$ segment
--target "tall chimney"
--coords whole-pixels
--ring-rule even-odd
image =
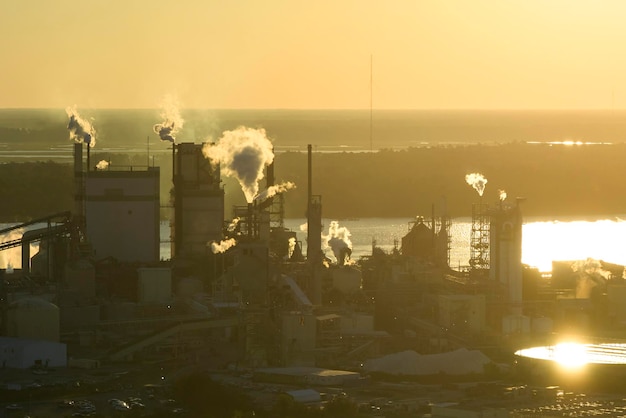
[[[321,243],[322,221],[322,215],[321,196],[312,194],[312,148],[310,144],[308,146],[308,191],[307,214],[307,260],[311,267],[311,293],[310,297],[313,303],[317,305],[321,305],[321,268],[322,256]]]
[[[275,184],[274,161],[273,159],[272,163],[267,166],[267,174],[266,183],[267,189]],[[273,154],[273,149],[272,152]]]
[[[75,201],[73,217],[78,227],[83,231],[85,227],[84,192],[84,179],[83,156],[83,143],[74,143],[74,195]]]

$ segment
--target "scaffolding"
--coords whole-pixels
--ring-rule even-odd
[[[488,205],[481,203],[472,205],[472,222],[470,242],[470,258],[469,263],[472,270],[475,271],[480,270],[485,271],[489,269],[490,265],[490,250],[489,246],[490,238],[490,225],[488,211]]]

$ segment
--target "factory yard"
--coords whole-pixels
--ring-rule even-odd
[[[89,370],[70,368],[44,371],[8,369],[3,370],[0,381],[4,387],[15,389],[0,391],[0,416],[12,417],[125,416],[158,417],[181,416],[193,416],[188,407],[173,399],[168,383],[191,372],[206,374],[215,382],[243,393],[251,399],[260,417],[263,411],[270,411],[288,393],[305,389],[319,393],[319,400],[307,403],[309,408],[319,408],[335,398],[345,398],[358,406],[358,416],[394,417],[451,416],[485,416],[487,410],[494,417],[566,416],[571,417],[598,416],[623,416],[626,412],[626,400],[623,394],[587,394],[567,392],[556,387],[533,388],[508,385],[504,382],[478,382],[435,384],[422,384],[414,382],[387,382],[365,378],[359,385],[331,386],[299,385],[259,382],[251,370],[239,370],[234,367],[210,369],[204,363],[172,361],[150,364],[127,364],[111,365]],[[16,385],[22,385],[22,390],[15,390]]]
[[[6,389],[0,392],[1,416],[57,417],[74,416],[113,416],[124,413],[134,416],[169,416],[174,413],[182,415],[186,412],[176,401],[167,397],[164,385],[160,384],[162,368],[128,364],[119,366],[108,366],[90,370],[74,369],[70,368],[50,370],[37,373],[37,369],[31,370],[4,369],[0,381]]]

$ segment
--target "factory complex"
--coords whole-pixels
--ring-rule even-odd
[[[272,147],[262,130],[237,129],[216,143],[175,142],[169,124],[159,130],[162,139],[171,142],[172,186],[168,199],[160,195],[160,168],[149,165],[126,167],[91,161],[92,139],[85,133],[73,144],[74,208],[0,230],[0,251],[21,248],[21,268],[0,270],[0,360],[3,369],[50,376],[49,370],[120,370],[141,367],[163,370],[163,385],[183,374],[209,369],[232,385],[270,393],[262,402],[285,396],[303,404],[320,405],[330,398],[353,395],[365,413],[377,416],[405,413],[409,416],[531,416],[533,412],[521,405],[552,404],[569,395],[547,383],[553,381],[564,386],[572,382],[558,364],[565,354],[553,355],[565,343],[581,343],[580,359],[590,352],[602,357],[603,376],[620,377],[626,360],[626,349],[621,340],[626,322],[624,267],[600,262],[554,261],[552,277],[543,277],[538,271],[522,264],[523,199],[507,200],[505,196],[493,204],[483,203],[484,178],[473,174],[465,180],[479,192],[473,208],[469,265],[455,270],[449,266],[451,221],[443,206],[433,205],[431,214],[416,218],[394,250],[388,253],[373,245],[371,255],[352,260],[349,233],[336,222],[322,226],[323,198],[314,193],[312,146],[308,146],[308,203],[306,209],[306,252],[300,234],[284,226],[284,193],[296,185],[275,180]],[[242,187],[248,205],[225,208],[223,175],[236,176]],[[161,260],[160,222],[164,209],[169,213],[171,259]],[[26,389],[20,379],[8,372],[0,381],[5,391]],[[434,393],[427,387],[448,384],[455,388]]]

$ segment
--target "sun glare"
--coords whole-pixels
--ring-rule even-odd
[[[553,347],[552,357],[557,363],[569,369],[575,369],[584,366],[588,361],[588,357],[586,347],[584,344],[572,343],[560,343]]]

